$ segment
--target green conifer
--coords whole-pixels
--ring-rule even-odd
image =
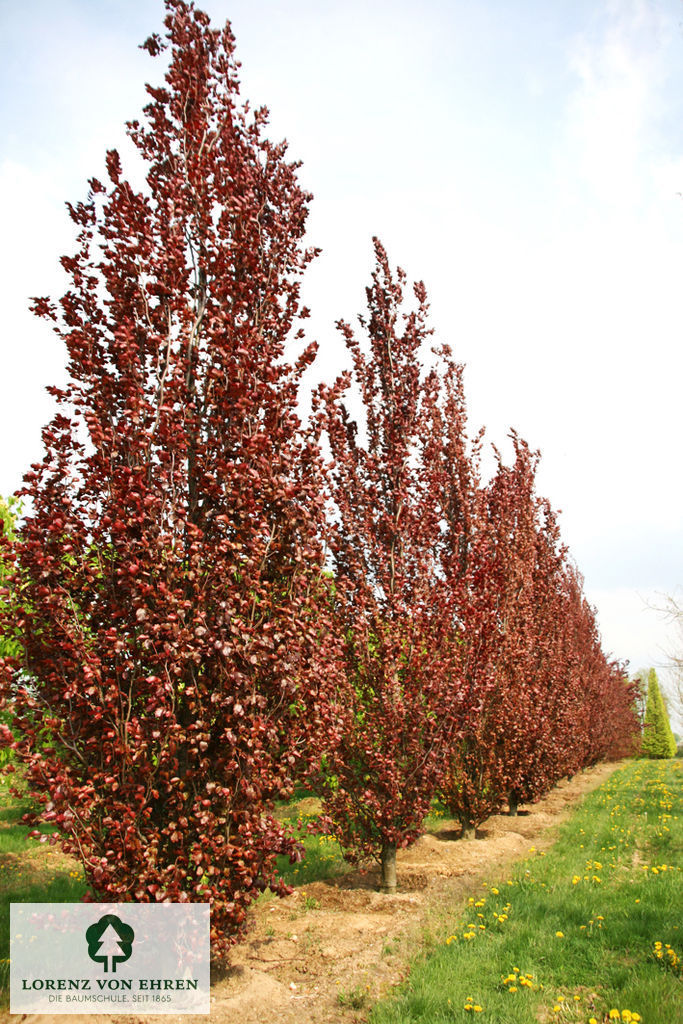
[[[651,758],[667,758],[675,756],[676,750],[676,745],[671,728],[667,711],[654,668],[650,668],[648,675],[648,686],[646,707],[645,712],[643,737],[641,749],[644,756]]]

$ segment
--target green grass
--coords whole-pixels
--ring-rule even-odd
[[[7,1005],[9,982],[9,924],[10,904],[20,902],[78,902],[88,890],[82,872],[63,858],[51,854],[48,846],[42,850],[35,840],[28,837],[29,829],[20,819],[30,808],[30,802],[10,795],[8,778],[0,779],[0,1005]],[[292,801],[278,809],[278,818],[291,824],[305,851],[304,861],[292,865],[287,856],[278,857],[278,871],[288,885],[302,886],[313,881],[338,875],[351,869],[344,860],[338,844],[330,838],[308,834],[307,827],[317,816],[317,803],[306,790],[298,789]],[[53,829],[41,826],[40,831],[48,835]]]
[[[295,835],[304,846],[304,860],[297,864],[291,864],[288,857],[282,856],[277,859],[277,872],[289,886],[301,886],[320,880],[337,877],[353,869],[344,859],[339,844],[334,838],[308,833],[308,826],[316,820],[319,814],[320,801],[302,787],[297,787],[293,800],[279,806],[277,817],[293,826]],[[424,822],[424,832],[435,831],[450,823],[455,829],[459,828],[458,824],[450,819],[447,810],[439,801],[435,800],[429,815]]]
[[[668,960],[666,942],[683,959],[683,939],[679,917],[683,891],[679,864],[683,838],[682,794],[683,764],[679,761],[633,763],[620,770],[579,806],[548,853],[533,850],[508,879],[486,885],[464,904],[443,912],[438,931],[427,937],[427,950],[414,965],[408,983],[391,999],[374,1006],[371,1024],[432,1024],[472,1020],[509,1024],[556,1021],[586,1023],[593,1017],[601,1024],[612,1008],[639,1013],[644,1024],[683,1024],[683,982]],[[87,888],[81,874],[58,857],[30,857],[37,848],[20,819],[29,806],[9,796],[6,783],[0,783],[0,989],[8,987],[9,902],[67,902],[80,900]],[[305,847],[305,859],[297,865],[279,857],[278,870],[289,885],[300,886],[349,871],[336,841],[308,833],[307,826],[317,817],[318,803],[303,790],[277,811],[279,819],[290,823]],[[445,825],[445,809],[436,805],[424,826],[429,830]],[[348,1006],[356,1006],[356,991],[343,994]],[[529,985],[514,980],[524,974]],[[655,942],[662,943],[658,960]]]
[[[8,778],[0,779],[0,1006],[9,1004],[9,920],[11,903],[26,902],[79,902],[87,889],[82,872],[63,858],[57,856],[55,866],[51,866],[48,848],[44,857],[37,858],[32,855],[41,852],[38,842],[28,837],[29,827],[21,823],[21,818],[30,808],[29,802],[10,796]],[[52,829],[40,828],[45,835]]]
[[[293,800],[279,808],[278,819],[293,826],[294,834],[304,847],[304,858],[301,862],[292,864],[287,856],[277,857],[277,871],[287,885],[300,886],[316,881],[338,876],[351,870],[350,865],[344,860],[338,842],[331,837],[312,834],[308,832],[308,826],[317,819],[319,812],[319,802],[303,789],[296,792]]]
[[[498,884],[490,883],[444,915],[428,943],[432,947],[414,963],[408,982],[390,999],[376,1004],[370,1017],[372,1024],[436,1024],[478,1020],[506,1024],[607,1021],[611,1010],[620,1010],[620,1020],[634,1019],[622,1011],[639,1014],[644,1024],[683,1024],[683,979],[669,961],[666,944],[683,960],[681,851],[683,847],[683,764],[672,761],[632,763],[614,773],[606,783],[583,801],[562,829],[555,845],[546,853],[531,848],[528,858]],[[656,942],[660,943],[661,960],[656,957]]]

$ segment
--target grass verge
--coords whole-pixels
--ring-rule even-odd
[[[683,844],[683,764],[675,761],[634,762],[616,771],[604,785],[586,798],[562,828],[557,843],[546,853],[531,847],[529,854],[503,882],[486,884],[463,905],[444,914],[430,949],[413,964],[409,980],[389,999],[376,1004],[370,1016],[371,1024],[439,1024],[476,1020],[507,1024],[632,1021],[648,1024],[683,1024],[682,936],[680,910],[683,903],[683,881],[680,867]]]

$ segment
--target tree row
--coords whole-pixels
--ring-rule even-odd
[[[86,200],[67,207],[78,232],[75,253],[61,259],[70,284],[61,299],[35,298],[34,311],[50,323],[68,353],[68,384],[52,391],[58,411],[43,433],[45,456],[25,476],[23,522],[2,536],[0,696],[7,721],[0,731],[41,807],[40,819],[56,825],[63,848],[79,857],[94,893],[106,900],[211,902],[213,951],[219,956],[244,930],[248,905],[266,885],[282,892],[275,868],[277,854],[301,855],[295,840],[271,813],[301,779],[323,796],[323,826],[352,858],[375,856],[387,891],[396,887],[396,850],[416,840],[433,798],[440,797],[468,834],[494,811],[538,799],[555,781],[603,758],[629,753],[639,726],[625,669],[605,656],[580,575],[562,545],[554,512],[534,489],[538,455],[513,432],[511,465],[496,452],[493,474],[482,474],[483,436],[468,434],[461,367],[446,346],[433,346],[424,285],[406,295],[406,279],[375,240],[375,268],[357,330],[340,321],[352,369],[314,391],[310,421],[303,425],[298,413],[303,375],[315,360],[316,345],[302,346],[301,276],[314,254],[303,244],[308,203],[284,146],[265,138],[266,113],[240,104],[233,38],[185,0],[166,0],[166,33],[144,44],[152,57],[168,51],[164,85],[148,88],[150,101],[128,132],[148,171],[141,189],[126,179],[117,151],[107,153],[105,181],[92,178]]]

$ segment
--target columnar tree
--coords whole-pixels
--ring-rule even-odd
[[[594,722],[585,714],[585,702],[596,671],[600,670],[602,654],[593,613],[583,594],[583,579],[573,564],[567,560],[563,564],[557,580],[560,596],[553,640],[553,685],[551,695],[551,707],[546,726],[556,766],[556,780],[565,775],[570,777],[587,764],[594,729],[599,723],[599,716]]]
[[[53,391],[59,410],[43,435],[46,457],[25,477],[29,511],[15,549],[22,592],[23,658],[3,664],[3,695],[22,738],[17,747],[32,792],[43,804],[43,818],[57,825],[64,849],[80,857],[92,888],[104,899],[211,901],[214,948],[218,953],[244,928],[246,906],[272,878],[276,853],[297,854],[292,840],[270,814],[274,798],[288,796],[302,755],[313,759],[327,729],[327,690],[334,677],[336,657],[329,630],[329,594],[320,542],[322,507],[318,448],[302,433],[295,409],[300,377],[315,355],[309,346],[292,365],[285,357],[285,341],[298,331],[300,275],[312,256],[302,244],[309,197],[299,186],[285,147],[264,137],[267,112],[240,105],[233,36],[228,25],[220,32],[187,0],[166,0],[165,39],[155,35],[144,44],[151,56],[170,50],[164,84],[151,88],[143,119],[129,123],[129,134],[147,168],[146,186],[138,191],[125,176],[117,151],[106,154],[107,180],[91,179],[87,199],[67,208],[79,232],[76,252],[61,260],[71,284],[59,302],[36,298],[35,312],[50,322],[68,351],[69,383]],[[53,740],[48,748],[38,742],[38,727],[48,727]]]
[[[456,690],[460,700],[460,733],[449,752],[439,793],[453,814],[460,819],[465,836],[473,835],[475,827],[506,801],[514,814],[519,803],[535,801],[560,778],[618,748],[612,724],[618,720],[622,729],[621,750],[632,749],[634,727],[632,695],[602,654],[593,613],[583,598],[580,579],[559,540],[559,529],[550,505],[534,493],[537,456],[513,433],[515,461],[508,467],[498,455],[497,471],[486,487],[473,486],[472,462],[463,457],[462,422],[453,403],[445,423],[457,426],[445,431],[445,464],[444,519],[446,527],[441,550],[444,576],[455,599],[461,679]]]
[[[487,527],[491,534],[491,572],[496,590],[495,685],[490,695],[490,730],[496,738],[495,748],[499,775],[511,812],[516,813],[518,803],[534,799],[547,788],[548,704],[552,685],[553,631],[557,605],[553,583],[559,557],[556,547],[557,533],[551,510],[536,495],[535,478],[539,455],[513,433],[514,463],[508,467],[499,462],[497,471],[487,490]]]
[[[468,560],[473,583],[460,607],[463,624],[461,633],[471,713],[465,719],[462,738],[451,749],[441,795],[453,814],[460,819],[465,836],[473,834],[475,826],[487,818],[518,785],[536,730],[534,721],[536,694],[528,658],[536,638],[533,633],[535,549],[537,508],[534,487],[536,458],[523,441],[514,435],[515,461],[512,466],[504,465],[499,455],[497,470],[489,484],[482,489],[470,535]],[[453,552],[462,545],[449,525],[447,577],[453,586]]]
[[[655,669],[651,667],[648,673],[648,688],[643,730],[642,747],[642,753],[649,758],[666,758],[676,756],[676,744],[671,728],[668,714]]]
[[[442,614],[450,616],[449,626],[452,637],[451,676],[446,698],[455,724],[444,752],[439,793],[453,815],[460,820],[464,836],[472,836],[476,825],[490,815],[500,802],[499,788],[492,786],[491,771],[495,758],[488,735],[486,696],[494,686],[495,672],[494,645],[496,601],[490,570],[490,539],[484,527],[486,496],[480,477],[480,455],[483,430],[471,441],[468,434],[462,366],[455,364],[445,349],[442,385],[431,406],[434,435],[440,439],[438,450],[438,476],[441,531],[438,547],[439,573],[449,600],[442,603]]]
[[[592,764],[599,760],[613,760],[625,757],[631,757],[639,751],[641,736],[641,728],[637,711],[635,687],[629,680],[623,664],[608,660],[603,653],[600,669],[592,680],[582,711],[583,718],[589,718],[592,723],[590,742],[591,756],[587,763]]]
[[[443,696],[454,648],[448,615],[441,613],[447,597],[437,570],[436,554],[440,533],[440,513],[436,475],[438,463],[430,413],[438,383],[437,373],[423,374],[422,363],[428,338],[426,293],[423,284],[414,285],[416,308],[406,311],[403,294],[406,277],[402,270],[392,273],[384,247],[375,239],[376,266],[367,292],[368,316],[359,320],[369,342],[366,352],[347,323],[338,323],[353,360],[353,374],[365,419],[359,425],[351,416],[342,398],[351,378],[345,375],[332,387],[321,387],[316,399],[317,421],[328,438],[331,455],[329,494],[331,505],[330,545],[334,562],[337,616],[345,642],[348,711],[340,743],[326,758],[320,780],[329,829],[352,856],[373,855],[381,864],[384,890],[396,889],[396,850],[416,840],[442,768],[444,743],[453,730],[452,706]]]
[[[530,803],[540,798],[564,774],[561,708],[568,681],[560,638],[564,611],[564,562],[566,552],[559,542],[559,532],[555,515],[548,502],[533,495],[532,543],[529,549],[529,595],[515,629],[524,636],[523,652],[506,661],[504,669],[509,682],[505,692],[507,726],[503,739],[507,796],[510,812],[514,814],[519,803]]]
[[[605,705],[612,710],[609,716],[610,726],[604,757],[609,760],[633,756],[639,752],[641,740],[641,727],[638,704],[638,689],[629,678],[626,663],[613,660],[608,662],[609,676],[609,691]]]

